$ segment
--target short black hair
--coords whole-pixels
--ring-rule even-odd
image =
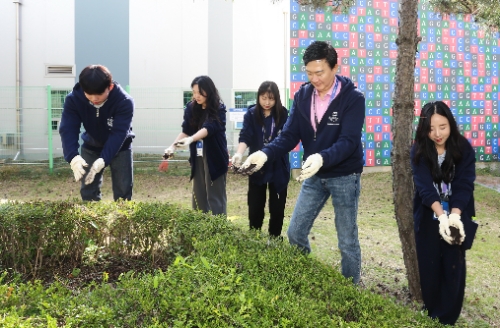
[[[304,65],[306,65],[310,62],[315,60],[319,60],[326,59],[327,62],[332,70],[337,64],[338,56],[336,50],[329,44],[323,41],[315,41],[307,47],[303,56]]]
[[[113,79],[111,74],[108,68],[102,65],[89,65],[83,69],[79,76],[79,83],[85,93],[91,95],[98,95],[104,93],[107,88],[113,83]]]

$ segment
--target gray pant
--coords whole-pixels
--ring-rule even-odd
[[[128,149],[119,152],[112,160],[109,166],[111,173],[113,196],[115,201],[119,199],[131,200],[132,196],[133,182],[133,157],[132,150]],[[102,171],[95,175],[94,181],[88,185],[84,184],[85,176],[82,180],[80,193],[83,200],[88,201],[99,201],[102,197],[101,189],[103,180],[103,173],[106,168],[105,167]],[[88,172],[96,159],[100,158],[100,152],[97,152],[81,147],[81,156],[88,164],[86,171]]]
[[[193,185],[192,206],[194,210],[200,210],[205,213],[211,212],[215,215],[220,214],[227,215],[226,177],[226,174],[219,177],[214,181],[212,181],[209,172],[206,157],[196,156],[195,171],[193,179],[192,178]]]

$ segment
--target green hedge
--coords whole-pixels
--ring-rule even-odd
[[[83,254],[90,243],[103,252],[115,257],[129,258],[139,255],[148,261],[164,263],[185,244],[180,239],[184,238],[179,229],[182,225],[175,222],[186,215],[185,220],[201,219],[203,215],[199,213],[178,210],[175,206],[150,203],[121,202],[115,203],[96,202],[92,203],[70,202],[48,202],[18,203],[14,202],[0,205],[0,267],[11,268],[26,275],[35,277],[38,270],[43,266],[56,266],[64,263],[75,266],[81,263]]]
[[[45,287],[42,282],[35,280],[26,282],[5,272],[0,279],[0,326],[7,327],[310,327],[441,327],[438,323],[430,320],[426,315],[395,304],[390,300],[357,287],[342,277],[337,270],[301,253],[286,242],[273,241],[269,246],[266,237],[254,232],[240,231],[223,217],[210,216],[160,203],[60,203],[0,204],[0,267],[7,268],[18,260],[23,262],[17,267],[26,269],[38,267],[35,258],[42,259],[41,264],[68,259],[77,262],[81,259],[89,238],[117,256],[130,256],[139,254],[149,261],[165,260],[168,266],[152,273],[129,272],[121,275],[117,282],[110,283],[107,279],[73,290],[58,281]],[[2,249],[17,239],[15,245]]]

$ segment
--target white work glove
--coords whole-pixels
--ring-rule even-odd
[[[255,152],[248,156],[246,160],[242,165],[238,171],[238,173],[240,173],[250,175],[259,170],[260,170],[267,160],[267,155],[263,152],[259,150],[259,151]]]
[[[301,182],[311,177],[316,174],[323,164],[323,158],[319,153],[315,153],[315,154],[310,155],[305,162],[302,168],[301,173],[297,179],[297,181]]]
[[[84,159],[79,155],[78,155],[74,157],[70,163],[71,168],[74,174],[75,180],[77,182],[81,180],[83,176],[86,172],[84,168],[88,166],[88,165]]]
[[[243,156],[242,154],[237,152],[238,153],[235,153],[231,160],[232,164],[235,168],[239,168],[241,165],[242,158]]]
[[[441,236],[445,241],[451,245],[453,245],[453,239],[451,236],[449,221],[448,217],[446,213],[443,214],[442,214],[438,217],[439,223],[439,232]]]
[[[193,137],[186,137],[181,139],[174,144],[174,146],[178,147],[189,146],[193,141]]]
[[[458,229],[458,235],[455,236],[452,231],[451,235],[454,241],[454,244],[458,244],[460,245],[465,239],[465,233],[463,224],[461,220],[461,216],[460,215],[455,213],[451,213],[449,216],[449,226]]]
[[[173,157],[176,147],[174,146],[170,146],[164,150],[164,154],[163,157],[165,160]]]
[[[102,158],[98,158],[92,165],[85,179],[85,185],[87,185],[91,184],[94,180],[96,174],[102,171],[105,166],[105,163],[103,159]]]

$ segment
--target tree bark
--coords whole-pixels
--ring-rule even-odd
[[[418,10],[418,0],[401,0],[399,12],[399,30],[396,42],[398,46],[395,80],[395,89],[393,101],[393,122],[392,126],[393,138],[393,144],[391,156],[395,215],[397,221],[400,239],[402,244],[403,256],[406,269],[410,294],[412,299],[421,302],[422,298],[413,225],[413,182],[410,161],[410,152],[412,141],[412,125],[414,114],[414,79],[415,57],[418,44],[421,39],[417,34]]]

